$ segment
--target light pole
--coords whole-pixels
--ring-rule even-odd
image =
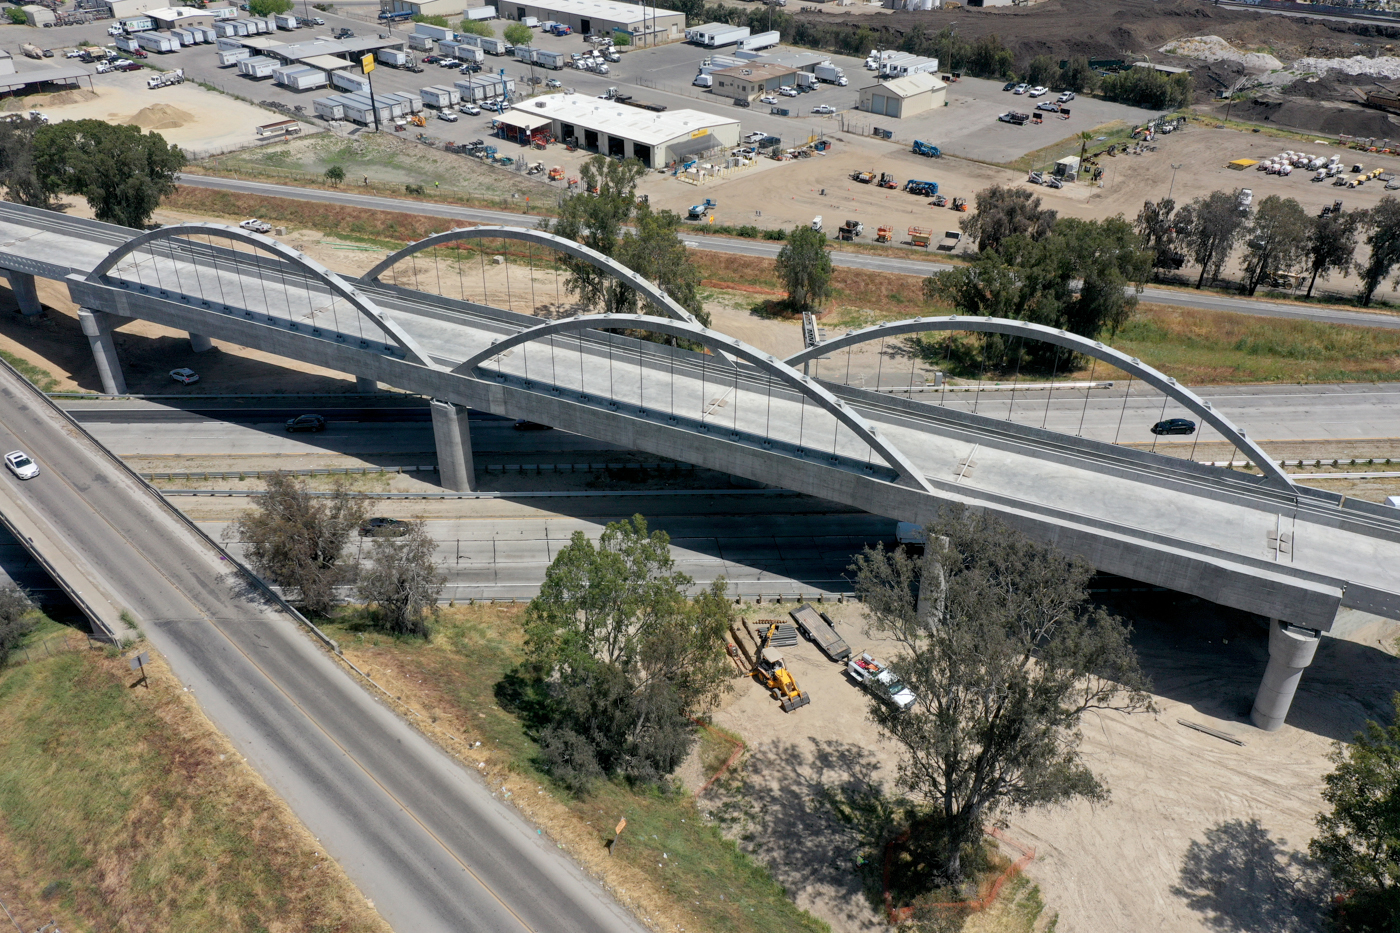
[[[1169,190],[1168,200],[1171,200],[1172,193],[1174,189],[1174,180],[1176,172],[1185,164],[1174,164],[1171,165],[1173,172]]]

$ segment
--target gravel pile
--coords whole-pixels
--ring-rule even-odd
[[[1256,72],[1268,72],[1283,69],[1283,63],[1274,56],[1263,53],[1245,52],[1231,45],[1225,40],[1217,36],[1200,36],[1176,40],[1158,49],[1162,53],[1209,62],[1224,61],[1238,62],[1248,70]]]

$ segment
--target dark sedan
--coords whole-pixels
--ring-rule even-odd
[[[1005,92],[1014,90],[1015,87],[1017,87],[1019,82],[1015,81],[1011,81],[1004,85],[1002,90]]]
[[[1150,429],[1154,435],[1190,435],[1195,433],[1197,425],[1194,421],[1182,418],[1175,418],[1158,422]]]
[[[400,537],[408,534],[410,527],[409,523],[401,520],[383,517],[373,517],[362,523],[359,528],[359,534],[363,537]]]
[[[297,432],[301,431],[318,432],[326,429],[326,420],[323,416],[316,414],[305,414],[286,421],[284,426],[288,432]]]

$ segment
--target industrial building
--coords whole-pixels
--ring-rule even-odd
[[[169,8],[170,4],[169,0],[105,0],[105,4],[113,18],[119,20],[148,13],[154,10]]]
[[[780,65],[755,61],[742,65],[710,72],[713,82],[713,93],[720,96],[749,101],[776,92],[779,87],[796,85],[796,69]]]
[[[919,73],[872,85],[861,89],[859,109],[866,112],[900,119],[912,116],[945,106],[947,87],[935,74]]]
[[[516,20],[533,17],[541,21],[555,21],[569,26],[573,31],[582,35],[609,35],[620,32],[630,34],[633,45],[649,45],[677,41],[683,38],[685,30],[685,14],[667,9],[609,0],[497,0],[497,11],[502,18]]]
[[[685,157],[738,145],[741,127],[738,120],[687,109],[658,113],[579,94],[552,94],[530,100],[503,115],[500,121],[527,135],[541,133],[547,119],[551,135],[562,141],[574,139],[581,148],[616,157],[635,157],[648,167],[662,167]]]
[[[213,10],[201,10],[189,7],[167,8],[148,10],[145,14],[154,21],[158,29],[166,30],[194,25],[211,27],[221,19],[228,18]]]
[[[470,7],[479,6],[481,0],[381,0],[381,10],[390,13],[407,13],[426,16],[442,16],[450,18],[459,17]]]

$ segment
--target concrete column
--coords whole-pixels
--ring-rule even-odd
[[[378,383],[375,379],[360,376],[356,376],[356,392],[362,394],[372,394],[379,391]]]
[[[444,488],[454,491],[475,491],[474,467],[468,420],[468,409],[452,403],[433,399],[430,406],[436,448],[438,456],[440,483]]]
[[[34,275],[20,272],[7,270],[5,273],[20,311],[24,316],[29,317],[40,315],[43,309],[38,297]]]
[[[1313,660],[1321,635],[1310,629],[1299,628],[1278,620],[1271,620],[1269,643],[1269,661],[1251,713],[1252,722],[1259,728],[1266,731],[1276,731],[1283,725],[1295,694],[1303,671]]]
[[[192,351],[196,353],[201,353],[212,349],[212,340],[206,336],[190,332],[189,339]]]
[[[101,379],[103,393],[110,395],[125,395],[127,390],[116,349],[113,333],[118,322],[114,316],[107,313],[79,307],[78,314],[82,331],[88,338]]]

